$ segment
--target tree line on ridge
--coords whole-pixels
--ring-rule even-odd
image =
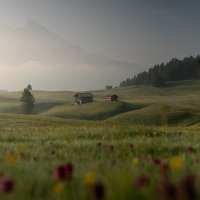
[[[146,85],[152,85],[156,87],[165,87],[166,83],[166,82],[173,81],[189,80],[196,79],[200,79],[200,57],[198,54],[197,57],[192,57],[192,56],[184,58],[185,59],[180,60],[176,58],[171,59],[168,63],[164,64],[164,63],[159,64],[161,65],[156,65],[148,70],[149,71],[144,71],[136,75],[132,78],[128,78],[120,83],[120,87],[128,86],[145,84]]]

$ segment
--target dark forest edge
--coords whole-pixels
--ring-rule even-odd
[[[143,84],[152,85],[156,87],[164,87],[166,86],[166,82],[173,81],[189,80],[193,80],[200,79],[200,57],[198,54],[197,57],[185,57],[184,59],[180,60],[176,58],[171,59],[168,63],[164,64],[164,63],[159,64],[161,65],[156,65],[148,70],[149,71],[144,71],[136,75],[132,78],[128,78],[120,83],[120,87],[139,85]]]

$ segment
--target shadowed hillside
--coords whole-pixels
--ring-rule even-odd
[[[159,105],[153,105],[137,110],[128,112],[117,115],[109,119],[108,121],[116,122],[121,123],[128,123],[138,125],[138,124],[149,125],[176,125],[180,124],[185,125],[192,125],[198,123],[200,120],[200,110],[187,106],[189,107],[183,106],[181,107],[179,106]]]

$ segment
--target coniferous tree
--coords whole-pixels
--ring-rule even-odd
[[[185,58],[181,60],[175,58],[171,59],[167,64],[161,63],[160,65],[156,65],[148,70],[140,73],[136,75],[132,78],[128,78],[124,81],[120,83],[120,87],[128,86],[133,85],[146,84],[161,85],[157,87],[163,87],[164,83],[163,82],[173,81],[190,80],[200,79],[200,57],[198,54],[196,58],[191,56]],[[160,84],[156,83],[160,82]]]
[[[30,84],[25,88],[24,89],[24,90],[20,99],[21,103],[22,101],[22,106],[25,114],[31,114],[33,111],[33,109],[35,105],[35,99],[31,92],[32,88]]]
[[[155,87],[164,87],[165,85],[165,81],[163,77],[162,77],[157,71],[153,73],[151,79],[151,84]]]

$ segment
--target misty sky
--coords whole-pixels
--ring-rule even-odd
[[[155,64],[168,61],[174,57],[182,58],[191,55],[196,56],[200,51],[200,14],[199,10],[200,6],[200,1],[196,0],[0,0],[0,23],[13,28],[23,27],[30,18],[41,24],[54,33],[64,39],[88,52],[104,55],[112,59],[137,64],[145,68],[151,67]],[[42,87],[42,79],[36,84],[36,89],[79,89],[78,82],[75,88],[73,81],[69,82],[70,87],[64,87],[66,83],[63,76],[63,81],[55,87],[48,87],[47,80]],[[8,86],[5,80],[0,89],[18,89],[29,80],[22,81],[17,75],[16,81],[20,82],[17,87]],[[12,72],[13,67],[6,70],[4,69],[8,66],[4,63],[0,63],[0,67],[5,67],[0,69],[1,77],[4,72],[6,79],[10,79],[8,73]],[[94,84],[95,88],[100,88],[107,84],[117,84],[117,81],[111,78],[111,81],[100,84],[100,79],[97,85]],[[44,60],[34,60],[31,58],[28,60],[24,60],[23,63],[28,63],[32,65],[38,62],[38,68]],[[95,78],[94,75],[88,71],[88,78],[91,74],[94,82]],[[34,79],[31,75],[27,77],[34,83]],[[87,87],[80,87],[80,89],[89,89],[89,82]],[[14,71],[12,78],[15,80],[14,74],[18,71]],[[125,78],[126,74],[121,77],[116,78]]]

